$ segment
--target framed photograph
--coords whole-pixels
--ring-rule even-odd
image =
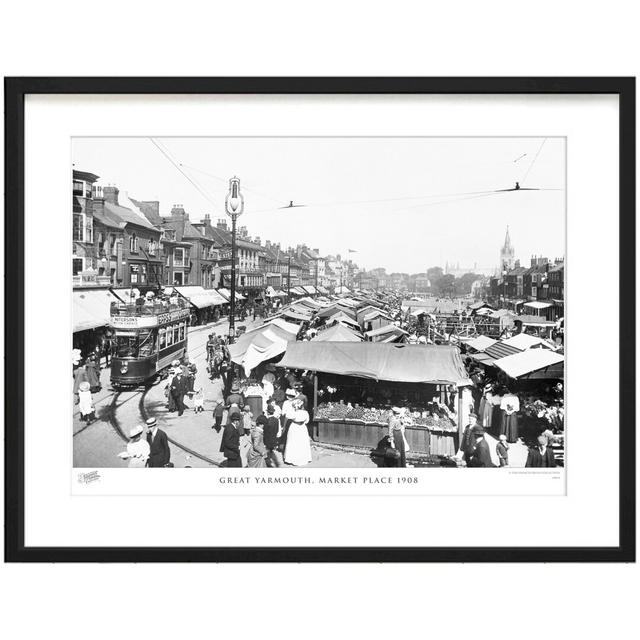
[[[6,559],[12,561],[561,562],[635,562],[635,78],[6,78],[5,82],[6,368]]]

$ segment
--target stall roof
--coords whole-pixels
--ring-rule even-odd
[[[367,332],[364,334],[368,337],[373,337],[389,333],[395,333],[398,335],[409,335],[407,332],[396,325],[392,323],[381,327]]]
[[[361,342],[362,338],[352,330],[340,323],[336,323],[335,325],[317,334],[311,341],[314,342]]]
[[[552,307],[553,305],[552,303],[537,301],[530,301],[532,302],[528,302],[523,306],[528,307],[534,309],[546,309]]]
[[[311,285],[303,285],[302,287],[307,293],[311,294],[315,294],[318,292],[315,286]]]
[[[220,294],[227,300],[225,301],[230,301],[231,297],[231,291],[225,288],[220,288],[216,291]],[[236,301],[240,301],[245,299],[245,297],[240,293],[236,291],[235,294]]]
[[[392,322],[392,318],[382,311],[377,309],[372,311],[364,316],[360,321],[367,322],[374,319],[378,317],[382,317]]]
[[[227,300],[215,290],[211,289],[205,289],[200,286],[194,286],[180,287],[178,286],[174,288],[179,294],[190,302],[199,309],[211,306],[226,304]]]
[[[310,320],[311,316],[294,309],[285,309],[280,312],[279,315],[291,318],[297,320],[301,322],[306,322]]]
[[[495,366],[499,368],[512,378],[518,378],[560,363],[564,361],[564,355],[545,349],[528,349],[528,350],[502,358],[496,359]]]
[[[346,314],[341,311],[337,314],[330,317],[327,323],[342,322],[349,324],[360,329],[360,325]]]
[[[320,318],[328,318],[341,312],[341,310],[335,303],[331,303],[331,304],[318,312],[317,316]]]
[[[552,348],[552,345],[547,341],[538,337],[523,333],[521,333],[501,341],[502,344],[512,346],[522,351],[536,347]]]
[[[297,286],[290,289],[291,293],[295,295],[303,296],[307,295],[307,292],[299,286]]]
[[[485,353],[479,352],[480,353],[470,354],[470,357],[474,360],[482,364],[490,366],[494,365],[496,360],[490,356]]]
[[[295,340],[298,330],[298,326],[274,320],[240,336],[236,343],[228,346],[232,361],[243,366],[247,375],[260,363],[275,357],[279,355],[285,351],[287,342]]]
[[[491,357],[497,359],[521,352],[522,350],[510,345],[506,345],[501,342],[497,342],[494,344],[487,348],[485,348],[484,352]]]
[[[73,309],[72,313],[73,329],[73,333],[108,325],[110,321],[110,306],[112,302],[120,303],[121,299],[108,289],[98,290],[73,291]]]
[[[466,345],[474,349],[479,352],[483,352],[483,351],[497,343],[497,341],[487,336],[481,335],[477,337],[470,340],[466,341]]]
[[[284,356],[278,366],[389,381],[441,384],[468,383],[467,375],[457,348],[449,345],[413,345],[364,342],[360,343],[310,342],[289,342]]]

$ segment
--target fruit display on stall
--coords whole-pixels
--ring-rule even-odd
[[[386,425],[393,412],[388,409],[380,409],[371,407],[353,406],[348,404],[329,402],[318,404],[315,413],[315,420],[354,420]],[[408,415],[414,425],[440,431],[453,431],[457,429],[455,422],[447,417],[430,414],[425,417],[419,412],[414,412]]]

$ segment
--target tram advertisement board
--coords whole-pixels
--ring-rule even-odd
[[[184,309],[176,311],[150,316],[111,316],[111,325],[115,328],[144,328],[157,326],[169,323],[180,319],[189,317],[189,309]]]

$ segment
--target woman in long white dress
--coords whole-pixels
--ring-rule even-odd
[[[302,466],[311,462],[311,449],[307,426],[310,418],[308,412],[302,408],[298,408],[293,415],[292,422],[289,427],[286,442],[284,454],[284,459],[286,463],[296,466]]]

